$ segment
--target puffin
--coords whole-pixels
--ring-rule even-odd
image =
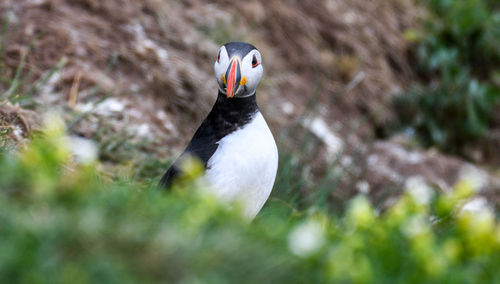
[[[273,136],[257,104],[256,97],[256,89],[263,75],[262,56],[258,49],[251,44],[243,42],[229,42],[220,47],[214,65],[214,71],[218,86],[218,93],[216,101],[211,110],[199,127],[183,152],[168,169],[160,181],[160,187],[165,188],[170,188],[175,180],[183,175],[182,168],[182,163],[188,159],[196,158],[203,166],[202,178],[206,183],[206,189],[220,200],[231,202],[239,202],[242,206],[243,214],[251,219],[255,217],[267,200],[273,188],[278,168],[278,150]]]

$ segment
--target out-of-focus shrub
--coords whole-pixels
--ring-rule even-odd
[[[290,283],[323,283],[327,282],[364,283],[498,283],[500,279],[500,227],[489,207],[462,206],[475,193],[474,184],[462,180],[450,194],[438,194],[428,187],[415,184],[384,213],[378,213],[364,196],[353,198],[344,213],[333,215],[308,210],[290,213],[275,212],[271,202],[251,224],[241,217],[237,208],[219,204],[212,198],[201,193],[198,183],[186,180],[172,192],[164,192],[130,181],[104,181],[90,164],[75,165],[66,147],[61,124],[49,123],[44,133],[18,154],[4,153],[0,158],[0,283],[135,283],[139,282]]]
[[[408,39],[415,41],[415,51],[418,69],[427,82],[425,85],[416,84],[405,94],[397,99],[396,107],[400,111],[404,124],[414,127],[425,146],[435,145],[444,150],[455,152],[459,152],[466,142],[476,140],[482,137],[490,126],[490,119],[495,105],[500,100],[500,86],[498,78],[500,71],[500,12],[498,4],[494,1],[482,0],[477,1],[473,0],[454,1],[442,0],[423,0],[429,10],[424,23],[424,28],[422,32],[408,31]]]
[[[402,122],[414,128],[424,146],[436,146],[443,150],[458,153],[462,150],[463,146],[482,137],[489,128],[489,121],[500,94],[496,88],[470,77],[468,71],[463,71],[456,76],[451,77],[447,76],[439,82],[429,86],[414,85],[404,96],[398,98],[395,105],[401,113]]]

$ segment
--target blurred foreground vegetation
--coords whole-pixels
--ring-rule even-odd
[[[255,221],[249,223],[240,216],[238,210],[216,202],[198,191],[196,181],[186,183],[170,194],[129,180],[109,181],[102,178],[93,163],[76,164],[67,150],[62,122],[53,119],[46,125],[42,134],[35,138],[24,151],[0,155],[0,283],[120,283],[170,281],[230,283],[235,281],[249,283],[312,283],[338,281],[349,283],[498,283],[500,279],[500,225],[490,209],[464,210],[461,206],[474,194],[475,184],[466,180],[459,182],[450,194],[438,194],[426,186],[414,185],[384,213],[377,212],[364,196],[354,197],[343,214],[331,215],[318,210],[297,210],[284,200],[271,200]]]

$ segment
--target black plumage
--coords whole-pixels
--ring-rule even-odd
[[[227,98],[226,95],[219,91],[217,99],[211,111],[196,132],[185,150],[175,162],[171,166],[164,175],[160,182],[160,186],[164,188],[170,187],[173,181],[180,173],[180,162],[185,155],[190,155],[199,158],[205,168],[209,160],[217,149],[218,143],[222,138],[238,129],[248,123],[253,117],[256,112],[259,111],[256,101],[256,94],[246,97],[241,97]]]
[[[224,45],[228,53],[229,58],[230,58],[234,56],[239,56],[240,58],[244,58],[246,54],[253,50],[257,50],[257,48],[251,44],[243,42],[231,42]]]

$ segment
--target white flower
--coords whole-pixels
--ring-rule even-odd
[[[462,208],[462,212],[479,213],[482,211],[486,210],[490,210],[486,198],[482,197],[477,197],[467,202]]]
[[[295,254],[302,257],[306,257],[312,254],[320,249],[324,245],[325,241],[325,231],[322,225],[318,221],[310,220],[297,226],[290,234],[288,240],[289,249]]]
[[[68,146],[70,150],[73,155],[74,159],[77,163],[89,164],[93,162],[97,159],[98,155],[98,149],[95,143],[91,140],[76,136],[67,136]]]
[[[430,231],[429,225],[429,221],[425,221],[427,220],[421,215],[417,215],[412,217],[406,222],[402,228],[403,232],[409,237],[415,237],[426,233]]]
[[[405,187],[407,191],[410,195],[418,204],[423,205],[428,205],[432,198],[434,194],[433,188],[429,187],[425,180],[422,176],[412,176],[407,179],[405,183]]]
[[[473,199],[469,201],[463,206],[459,212],[459,217],[464,221],[467,226],[469,231],[473,233],[478,235],[483,234],[490,234],[495,228],[495,219],[494,210],[488,205],[487,200],[483,197],[479,197]]]
[[[475,167],[471,165],[465,165],[461,170],[459,176],[460,176],[460,180],[464,180],[468,182],[471,186],[475,193],[479,191],[488,183],[488,179],[487,174],[482,171],[476,167]]]

